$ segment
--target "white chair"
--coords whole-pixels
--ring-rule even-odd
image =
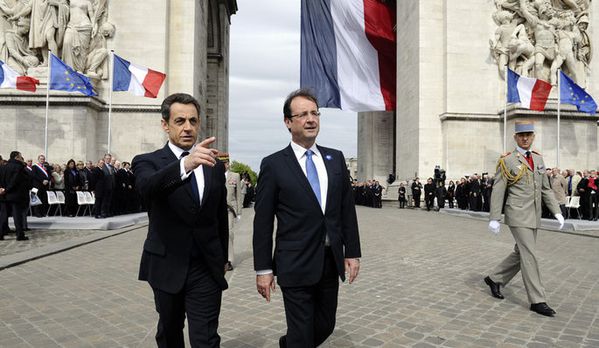
[[[568,201],[566,205],[565,206],[567,209],[567,217],[569,220],[570,216],[570,209],[576,209],[578,218],[579,220],[581,219],[580,212],[579,207],[580,209],[580,196],[572,196]]]
[[[65,195],[63,191],[55,191],[56,196],[58,201],[60,205],[58,206],[63,207],[64,207],[66,212],[66,199]]]
[[[61,204],[58,199],[56,193],[53,191],[47,191],[48,204],[49,206],[48,210],[46,214],[48,216],[51,209],[54,204],[56,207],[54,216],[58,211],[62,217],[62,213]]]
[[[91,217],[92,213],[93,207],[95,203],[95,196],[91,196],[93,195],[89,192],[87,191],[84,191],[85,200],[89,207],[89,212]]]
[[[79,216],[79,212],[82,206],[84,208],[82,216],[83,215],[85,215],[86,210],[89,209],[88,203],[87,203],[85,195],[83,191],[76,191],[78,208],[76,214],[76,216]],[[90,217],[91,215],[91,209],[90,211]]]

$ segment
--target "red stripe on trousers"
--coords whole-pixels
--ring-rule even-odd
[[[551,84],[545,81],[541,80],[537,80],[532,90],[530,108],[531,110],[542,111],[544,110],[547,101],[552,88]]]
[[[378,52],[379,72],[382,93],[387,111],[394,111],[396,104],[396,34],[393,29],[396,23],[396,11],[394,2],[386,4],[378,0],[364,0],[365,33],[369,41]]]

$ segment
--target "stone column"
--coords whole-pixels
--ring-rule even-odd
[[[386,180],[389,174],[393,172],[394,156],[393,152],[394,142],[394,112],[362,112],[358,114],[358,169],[357,180],[378,179],[382,185],[386,185]]]

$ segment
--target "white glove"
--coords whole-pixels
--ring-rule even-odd
[[[495,220],[491,220],[489,223],[489,224],[488,228],[490,232],[496,235],[500,232],[500,225],[499,221]]]
[[[555,217],[558,221],[560,225],[559,229],[561,230],[563,228],[564,224],[564,216],[563,218],[562,214],[556,214],[554,215]]]

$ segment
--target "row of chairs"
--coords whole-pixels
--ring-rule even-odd
[[[49,216],[52,209],[55,205],[54,216],[58,215],[63,216],[62,208],[66,203],[66,198],[64,192],[60,191],[47,191],[48,209],[45,216]],[[86,212],[90,217],[95,203],[95,196],[93,192],[83,191],[76,191],[78,208],[76,214],[77,217],[82,207],[83,209],[82,215],[86,216]],[[30,193],[30,206],[35,206],[41,204],[36,192],[32,191]],[[31,207],[30,209],[30,215],[31,213]]]

